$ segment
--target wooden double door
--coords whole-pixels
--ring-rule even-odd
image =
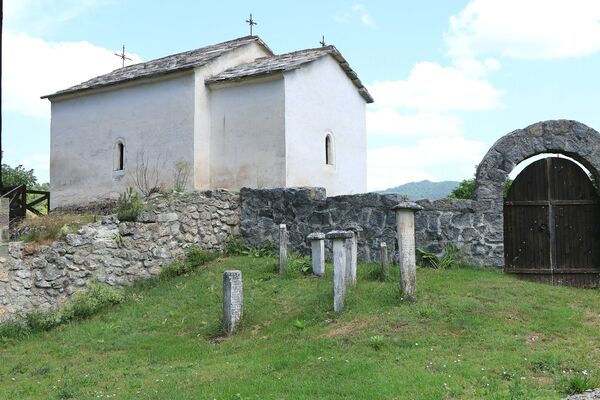
[[[504,203],[504,238],[505,272],[517,274],[523,278],[555,284],[582,287],[600,287],[600,196],[589,176],[574,162],[565,158],[550,157],[536,161],[523,170],[511,185]]]

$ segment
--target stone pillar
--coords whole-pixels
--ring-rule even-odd
[[[380,245],[381,259],[382,269],[383,279],[388,278],[389,274],[389,266],[388,255],[387,244],[383,241]]]
[[[416,300],[416,258],[415,237],[414,214],[423,208],[414,202],[402,202],[392,208],[396,212],[397,226],[397,236],[399,252],[399,262],[403,297],[410,301]]]
[[[282,276],[286,273],[287,265],[287,260],[288,256],[287,252],[288,242],[288,234],[287,229],[285,224],[280,224],[279,229],[279,272]]]
[[[333,241],[333,269],[334,291],[334,312],[339,312],[343,310],[346,290],[346,260],[347,254],[345,242],[352,237],[352,232],[344,231],[332,231],[326,234],[326,238]]]
[[[8,255],[9,229],[9,219],[10,207],[8,198],[0,198],[0,257]]]
[[[358,236],[361,231],[362,233],[362,228],[357,225],[352,225],[345,228],[345,231],[348,231],[352,233],[352,237],[346,242],[348,253],[346,262],[347,262],[346,276],[347,278],[347,284],[354,285],[356,284],[357,266],[357,250]]]
[[[312,256],[312,266],[313,274],[317,276],[322,276],[325,272],[325,249],[324,244],[325,234],[318,232],[312,233],[306,238],[311,242]]]
[[[229,335],[235,332],[238,328],[242,318],[243,312],[243,292],[242,273],[238,270],[232,270],[230,271],[225,271],[223,275],[223,328],[226,334]]]

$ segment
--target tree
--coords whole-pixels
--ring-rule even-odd
[[[30,188],[37,187],[37,179],[35,175],[33,169],[27,170],[21,164],[13,168],[6,164],[2,164],[2,180],[4,187],[10,187],[17,186],[23,184]]]
[[[460,182],[458,186],[448,195],[448,198],[459,199],[473,199],[475,192],[475,179],[471,178],[472,179],[466,179]]]

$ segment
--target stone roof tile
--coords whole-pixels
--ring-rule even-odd
[[[266,44],[257,36],[246,36],[237,39],[193,50],[171,55],[161,58],[120,68],[104,75],[99,76],[82,83],[60,91],[41,97],[51,99],[58,96],[76,92],[104,87],[117,84],[124,82],[191,69],[202,66],[224,54],[255,41],[264,46],[268,51],[272,53]]]
[[[358,89],[360,94],[367,103],[372,103],[373,99],[356,74],[350,67],[348,63],[341,54],[335,47],[331,45],[317,48],[301,50],[279,55],[267,57],[262,57],[250,62],[233,67],[207,79],[204,83],[209,84],[231,81],[238,81],[246,78],[263,76],[293,70],[330,54],[339,64],[348,77]]]

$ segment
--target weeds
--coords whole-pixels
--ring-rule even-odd
[[[61,308],[44,313],[39,311],[35,311],[28,313],[23,321],[8,321],[0,325],[0,340],[22,338],[34,333],[50,330],[56,326],[75,320],[87,318],[112,305],[119,304],[125,300],[125,296],[122,291],[113,288],[105,284],[96,283],[91,285],[88,291],[75,293],[69,302]]]
[[[582,374],[576,373],[577,374],[562,377],[559,381],[559,386],[561,391],[566,394],[569,395],[579,394],[597,387],[598,383],[590,379],[587,374],[581,373]]]
[[[458,254],[458,248],[452,244],[448,244],[444,249],[444,253],[442,257],[438,258],[435,254],[422,248],[417,248],[417,251],[420,263],[421,266],[428,267],[435,269],[448,269],[453,268],[459,265]]]
[[[116,211],[117,216],[120,221],[135,221],[139,215],[143,210],[144,206],[143,202],[139,194],[133,190],[130,186],[125,192],[120,195],[117,202]]]
[[[37,216],[25,219],[19,223],[17,230],[24,233],[18,239],[27,242],[34,242],[40,244],[44,244],[64,238],[67,234],[76,232],[84,225],[95,221],[95,216],[89,215],[79,215],[54,213],[43,216]]]
[[[162,269],[159,275],[159,280],[166,280],[189,273],[201,266],[217,258],[217,254],[194,247],[188,253],[185,259],[173,263]]]

